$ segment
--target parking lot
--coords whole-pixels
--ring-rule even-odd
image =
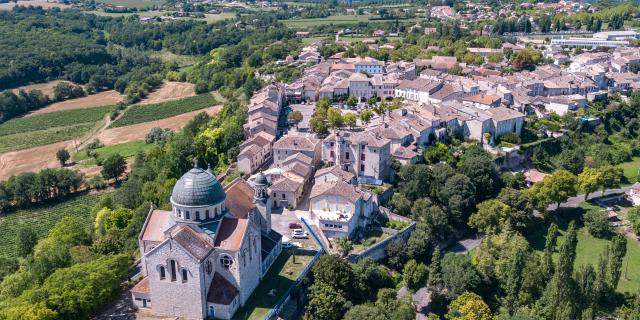
[[[283,208],[281,208],[272,210],[272,229],[283,235],[283,243],[288,242],[293,244],[300,248],[313,250],[317,250],[319,247],[313,238],[310,231],[305,226],[297,217],[294,212]],[[292,239],[291,233],[294,230],[289,228],[289,223],[297,223],[308,233],[308,239]]]

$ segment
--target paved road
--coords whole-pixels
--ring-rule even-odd
[[[560,208],[574,208],[579,207],[580,203],[584,202],[585,200],[584,194],[581,194],[570,198],[566,201],[560,204]],[[605,196],[616,194],[624,193],[632,187],[630,186],[624,186],[626,187],[610,189],[605,190],[604,195]],[[603,193],[600,191],[589,194],[588,200],[599,198],[603,197]],[[555,204],[548,206],[548,210],[555,210],[558,208]]]

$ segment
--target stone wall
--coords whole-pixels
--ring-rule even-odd
[[[402,239],[406,241],[409,237],[411,233],[415,228],[416,223],[412,221],[409,225],[397,233],[385,239],[362,252],[358,254],[352,254],[346,259],[350,262],[355,263],[362,259],[366,258],[370,258],[376,261],[383,260],[386,256],[386,249],[388,245],[397,239]]]

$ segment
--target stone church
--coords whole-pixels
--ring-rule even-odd
[[[243,306],[281,251],[281,235],[271,229],[271,200],[267,190],[269,185],[265,175],[259,175],[252,185],[240,178],[223,188],[211,170],[194,167],[180,178],[174,186],[170,200],[172,205],[172,211],[159,210],[152,207],[139,236],[139,245],[144,278],[131,290],[134,302],[139,308],[148,309],[153,315],[177,317],[188,319],[230,319],[239,307]]]

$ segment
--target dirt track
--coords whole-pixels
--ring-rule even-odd
[[[180,129],[190,120],[196,115],[202,112],[206,112],[211,115],[216,113],[220,110],[220,106],[217,106],[191,112],[168,118],[155,121],[104,130],[97,135],[97,138],[105,145],[111,145],[124,143],[137,140],[142,140],[152,127],[168,128],[175,131]]]
[[[114,90],[110,90],[94,94],[85,97],[58,102],[44,108],[34,111],[26,116],[30,116],[52,112],[59,111],[94,107],[115,104],[123,100],[124,96]]]
[[[146,98],[138,104],[153,104],[167,101],[180,99],[196,95],[193,84],[189,83],[179,82],[175,82],[167,81],[162,84],[159,88],[149,94],[147,98]]]
[[[80,142],[80,140],[89,141],[95,137],[89,137],[75,141],[68,141],[0,154],[0,181],[5,180],[12,176],[25,172],[37,172],[45,168],[50,168],[59,167],[60,165],[55,156],[57,150],[64,148],[75,154],[75,144]],[[154,127],[168,128],[174,130],[179,130],[190,120],[197,114],[204,111],[211,115],[217,113],[221,108],[219,105],[201,110],[191,112],[172,117],[151,122],[116,128],[110,129],[97,133],[96,137],[105,145],[110,145],[123,143],[143,139],[150,129]],[[89,175],[99,173],[99,168],[82,168],[81,171]]]

